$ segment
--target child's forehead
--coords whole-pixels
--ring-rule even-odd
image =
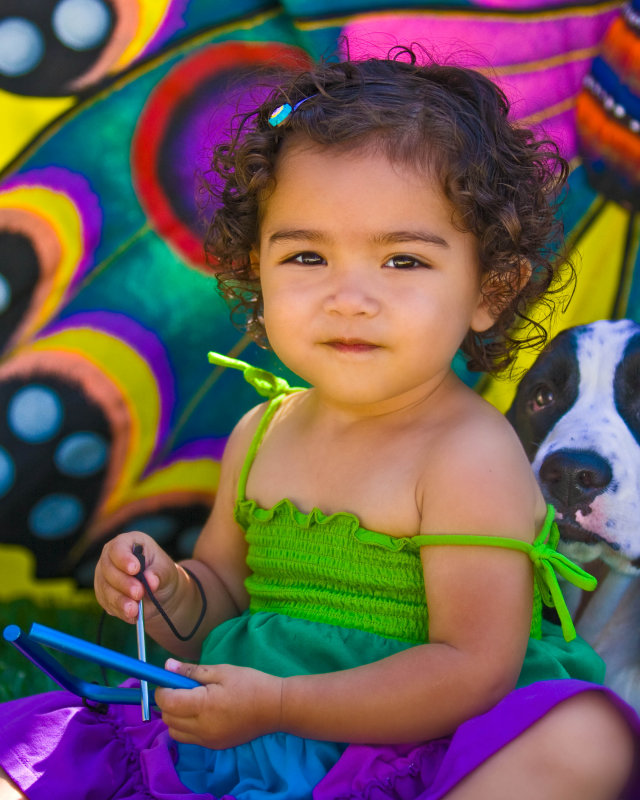
[[[446,197],[439,180],[432,175],[392,161],[383,151],[337,150],[307,141],[300,141],[284,154],[272,186],[261,200],[259,232],[262,241],[291,239],[291,231],[309,233],[308,238],[376,240],[400,231],[433,232],[437,227],[444,238],[454,235],[453,228],[460,230],[455,221],[456,209]]]
[[[383,139],[374,135],[360,141],[346,141],[329,144],[321,143],[301,134],[293,134],[283,145],[276,161],[274,172],[274,188],[283,178],[303,181],[313,175],[322,179],[330,180],[346,168],[350,174],[359,172],[365,175],[370,175],[381,171],[389,176],[389,180],[399,180],[415,186],[425,186],[432,190],[442,192],[443,184],[434,166],[433,159],[428,157],[411,159],[404,158],[396,154],[386,146]]]

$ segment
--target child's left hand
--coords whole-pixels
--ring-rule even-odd
[[[155,692],[156,701],[162,712],[162,717],[172,738],[183,743],[196,744],[214,749],[223,749],[244,743],[264,734],[278,731],[280,722],[282,679],[253,669],[228,665],[198,665],[182,663],[169,658],[166,667],[172,671],[189,677],[204,685],[191,689],[178,689],[158,688]]]

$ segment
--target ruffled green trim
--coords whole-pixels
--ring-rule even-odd
[[[251,611],[275,612],[349,628],[359,628],[382,636],[418,643],[427,640],[427,613],[422,569],[417,550],[394,553],[389,550],[386,535],[380,534],[376,537],[383,547],[371,548],[359,541],[359,520],[352,514],[341,512],[327,515],[317,509],[309,513],[300,512],[291,501],[285,499],[269,509],[260,508],[254,501],[244,501],[237,509],[237,521],[245,528],[248,547],[247,563],[251,571],[245,585],[251,597]]]
[[[399,552],[406,549],[417,551],[424,546],[487,546],[520,551],[528,555],[534,567],[535,585],[534,609],[531,634],[537,639],[540,635],[540,602],[557,610],[565,640],[570,641],[576,637],[576,632],[559,584],[556,572],[569,582],[586,591],[592,591],[597,585],[596,579],[557,550],[559,535],[553,507],[549,504],[542,528],[533,543],[506,537],[459,534],[432,534],[397,537],[363,528],[358,517],[350,512],[337,512],[327,515],[316,507],[307,513],[300,510],[286,497],[268,509],[262,508],[253,500],[239,500],[236,506],[236,520],[246,528],[252,519],[264,524],[272,521],[275,516],[284,514],[285,518],[300,528],[308,530],[314,525],[324,526],[338,524],[361,543],[382,548],[392,552]]]
[[[317,508],[312,509],[309,513],[300,511],[291,500],[285,498],[268,508],[264,508],[258,505],[255,500],[241,499],[236,503],[236,518],[238,522],[246,524],[252,518],[262,523],[270,522],[277,516],[282,514],[297,526],[307,530],[316,524],[323,526],[330,525],[336,522],[346,525],[353,533],[362,532],[381,539],[393,538],[388,535],[363,529],[357,516],[349,512],[337,512],[327,515]]]

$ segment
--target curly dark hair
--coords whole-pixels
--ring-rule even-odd
[[[558,256],[563,234],[556,212],[559,191],[568,176],[568,165],[550,139],[537,139],[532,131],[508,119],[509,101],[494,83],[478,71],[417,58],[416,48],[394,47],[388,58],[322,63],[284,78],[255,111],[238,116],[231,140],[215,147],[212,168],[216,178],[209,183],[217,208],[204,241],[207,255],[217,274],[221,292],[232,307],[232,317],[259,343],[268,347],[262,319],[262,297],[259,281],[251,265],[250,252],[259,240],[260,204],[274,185],[279,153],[288,137],[302,136],[321,146],[339,147],[343,152],[372,145],[391,160],[436,176],[454,211],[453,221],[460,229],[476,235],[484,292],[496,322],[485,332],[469,331],[461,347],[470,369],[496,373],[511,364],[519,347],[541,347],[546,341],[546,329],[526,311],[545,296],[546,318],[554,311],[553,294],[566,288],[574,276],[570,261]],[[271,113],[284,102],[293,106],[304,100],[280,128],[268,124]],[[563,265],[569,269],[570,278],[562,279]]]

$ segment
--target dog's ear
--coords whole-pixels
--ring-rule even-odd
[[[500,315],[517,297],[530,279],[532,272],[530,260],[523,258],[519,258],[507,269],[496,268],[489,271],[484,277],[481,284],[482,300],[471,327],[476,331],[482,331],[493,325]]]

